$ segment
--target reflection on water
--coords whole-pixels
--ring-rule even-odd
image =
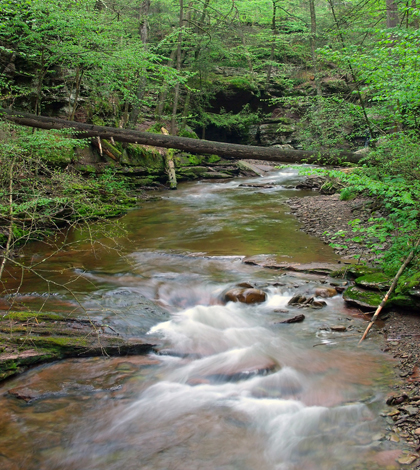
[[[301,232],[280,201],[298,193],[282,188],[295,174],[283,171],[261,179],[276,185],[273,189],[239,188],[239,181],[188,184],[175,193],[167,193],[162,201],[152,203],[124,217],[130,235],[123,241],[127,253],[124,257],[112,252],[102,259],[89,252],[65,253],[49,260],[49,268],[58,268],[63,262],[69,269],[60,274],[64,280],[79,276],[73,284],[86,311],[129,336],[143,335],[145,327],[160,344],[158,353],[144,357],[73,359],[37,368],[4,384],[0,391],[0,469],[56,470],[115,470],[125,469],[242,470],[380,469],[370,458],[387,447],[376,438],[381,429],[379,413],[390,369],[373,344],[365,349],[354,349],[360,323],[337,296],[327,300],[327,306],[320,310],[304,309],[305,322],[287,325],[278,323],[303,311],[286,305],[294,294],[313,295],[321,280],[309,275],[291,276],[242,264],[244,255],[271,254],[302,262],[335,260],[335,256],[327,246]],[[267,300],[255,306],[221,301],[225,289],[245,280],[267,291]],[[171,312],[171,319],[153,326],[153,317],[140,304],[141,295],[154,300]],[[73,301],[59,287],[47,304],[57,309],[73,309]],[[26,292],[42,292],[42,283],[34,279],[24,287]],[[346,333],[334,333],[329,326],[339,323],[348,327]],[[15,399],[16,394],[33,398],[28,403]],[[37,304],[37,295],[28,295],[26,301]]]

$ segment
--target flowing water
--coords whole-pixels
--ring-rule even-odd
[[[381,435],[384,424],[381,414],[386,388],[392,377],[390,365],[372,340],[362,349],[355,348],[364,324],[353,310],[345,308],[340,295],[327,300],[327,306],[319,310],[290,307],[287,303],[295,293],[310,295],[326,281],[317,276],[284,273],[243,264],[243,256],[272,255],[279,261],[310,262],[334,262],[338,259],[329,247],[302,232],[282,201],[292,196],[304,196],[309,194],[284,188],[298,178],[293,170],[280,170],[250,182],[272,184],[274,188],[260,189],[239,186],[244,180],[184,184],[178,191],[164,193],[162,200],[148,203],[124,217],[128,235],[119,241],[126,255],[113,251],[69,250],[52,257],[45,263],[45,274],[58,282],[69,282],[89,315],[131,336],[146,335],[160,344],[159,353],[133,357],[73,359],[36,367],[0,387],[0,469],[129,470],[133,469],[232,470],[365,469],[394,468],[392,463],[381,467],[381,455],[389,453]],[[45,302],[47,308],[84,315],[66,291],[56,286],[47,297],[45,282],[33,276],[23,285],[20,299],[33,307]],[[221,301],[224,290],[246,280],[266,290],[268,299],[257,306]],[[152,299],[171,313],[170,319],[157,324],[147,319],[138,302],[140,295]],[[27,404],[7,394],[11,388],[30,389],[35,398]],[[41,260],[51,254],[44,245],[34,245],[26,256]],[[305,322],[285,325],[278,322],[304,312]],[[347,332],[333,332],[331,325],[346,325]],[[72,240],[83,238],[84,234],[72,233]]]

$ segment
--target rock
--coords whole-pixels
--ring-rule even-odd
[[[390,288],[392,281],[390,278],[383,273],[379,272],[380,273],[369,274],[359,277],[355,279],[355,284],[362,287],[375,290],[386,291]]]
[[[349,265],[336,271],[331,273],[331,277],[340,278],[345,278],[347,277],[353,279],[363,276],[373,274],[379,274],[382,272],[378,269],[369,267],[362,265]]]
[[[391,434],[389,439],[391,442],[395,442],[396,443],[400,442],[400,439],[398,435],[396,434]]]
[[[259,303],[266,301],[266,293],[260,289],[250,288],[233,288],[226,292],[224,296],[225,301],[239,302],[248,304]]]
[[[9,394],[14,396],[18,399],[25,400],[23,401],[29,402],[39,397],[39,392],[36,391],[26,387],[18,387],[20,388],[16,388],[8,390]]]
[[[346,326],[342,325],[335,325],[330,327],[331,331],[338,332],[343,332],[347,331],[347,330]]]
[[[409,405],[405,405],[407,406],[400,407],[400,410],[405,412],[409,414],[410,416],[414,416],[418,413],[419,409],[416,407]]]
[[[250,163],[243,160],[238,160],[237,165],[240,169],[245,171],[249,173],[250,172],[258,176],[264,176],[266,172],[262,170],[258,167],[255,165]]]
[[[387,399],[386,402],[387,405],[397,405],[402,403],[407,400],[408,400],[408,395],[405,393],[401,394],[403,395],[397,396],[392,396]]]
[[[298,294],[294,296],[289,300],[288,305],[299,305],[305,303],[307,300],[308,299],[304,296],[300,294]]]
[[[316,301],[315,302],[314,297],[306,297],[300,294],[298,294],[294,296],[289,300],[288,305],[303,307],[317,308],[321,308],[325,306],[327,302],[321,301]]]
[[[400,457],[396,460],[399,464],[404,465],[410,465],[416,461],[418,457],[418,455],[414,454],[407,454],[409,455],[404,455]]]
[[[325,182],[326,180],[325,178],[317,176],[318,175],[309,175],[303,182],[299,183],[295,186],[296,189],[305,190],[319,190]]]
[[[79,357],[138,355],[150,352],[155,345],[140,338],[124,338],[116,332],[108,333],[108,326],[86,319],[66,317],[57,314],[30,312],[11,312],[0,318],[0,339],[3,349],[0,353],[0,380],[24,371],[31,366],[64,358]],[[19,389],[19,398],[27,400],[33,399],[31,390]]]
[[[382,300],[382,295],[377,292],[369,291],[353,286],[346,289],[343,294],[343,298],[346,302],[360,307],[372,309],[376,308],[380,304]]]
[[[274,185],[266,184],[260,184],[242,183],[244,184],[240,184],[239,187],[246,187],[257,188],[261,188],[266,189],[275,188],[275,186]]]
[[[305,317],[303,314],[301,314],[287,320],[285,320],[277,323],[282,324],[288,324],[302,322],[304,321]]]
[[[324,287],[322,288],[318,288],[315,290],[315,294],[317,297],[321,297],[325,298],[334,297],[336,294],[337,296],[337,291],[335,288],[331,287]]]
[[[233,178],[233,175],[227,173],[214,171],[210,171],[212,172],[205,172],[201,174],[202,179],[203,178],[210,179],[226,179]]]
[[[317,275],[328,275],[333,272],[337,272],[340,264],[326,263],[312,263],[304,264],[283,262],[279,262],[275,259],[271,258],[266,255],[258,255],[246,258],[241,261],[245,264],[259,266],[270,269],[288,271],[314,274]]]
[[[419,436],[420,434],[420,428],[417,428],[414,432],[415,434]]]
[[[246,288],[254,288],[254,285],[251,284],[247,282],[241,282],[243,283],[239,283],[238,282],[237,287]]]
[[[273,312],[278,313],[287,313],[290,311],[286,309],[276,309],[274,310],[273,311]]]

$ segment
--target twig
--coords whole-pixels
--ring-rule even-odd
[[[388,291],[380,304],[374,314],[371,321],[365,331],[363,335],[358,344],[359,346],[366,337],[369,331],[373,325],[389,298],[389,297],[395,288],[397,284],[399,278],[407,266],[411,261],[414,256],[416,250],[420,243],[420,239],[418,239],[412,250],[402,265],[394,278],[392,283]]]

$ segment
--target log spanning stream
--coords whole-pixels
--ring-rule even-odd
[[[36,367],[0,386],[0,468],[4,470],[147,470],[332,470],[381,469],[381,457],[390,451],[383,439],[385,421],[380,415],[384,408],[384,395],[392,376],[390,364],[372,339],[361,348],[355,347],[365,324],[354,310],[346,308],[339,295],[326,299],[327,305],[320,309],[300,309],[287,304],[296,293],[310,295],[325,282],[323,277],[306,274],[284,273],[243,263],[243,257],[272,255],[279,261],[312,262],[335,262],[338,258],[327,245],[299,231],[298,224],[281,202],[290,197],[309,194],[284,188],[298,179],[293,170],[278,170],[258,179],[184,184],[177,192],[166,192],[160,201],[149,202],[123,218],[129,234],[120,240],[126,255],[111,251],[100,257],[100,250],[68,250],[50,258],[45,269],[53,271],[56,281],[65,282],[75,275],[79,276],[71,285],[91,317],[132,337],[143,336],[159,345],[155,354],[114,358],[72,359]],[[47,310],[74,311],[86,316],[63,289],[46,298],[44,282],[32,277],[23,287],[21,300],[33,308],[45,301]],[[242,282],[249,282],[267,292],[267,301],[253,305],[221,301],[222,292]],[[138,301],[144,295],[171,313],[168,318],[158,319]],[[40,259],[48,253],[44,245],[33,245],[26,256]],[[304,312],[304,323],[285,324],[278,323]],[[238,186],[244,182],[270,185],[263,188]],[[20,395],[29,397],[27,402],[18,399],[8,390],[20,390]],[[345,325],[344,333],[331,330],[334,325]],[[84,233],[72,233],[73,240],[83,239]]]

